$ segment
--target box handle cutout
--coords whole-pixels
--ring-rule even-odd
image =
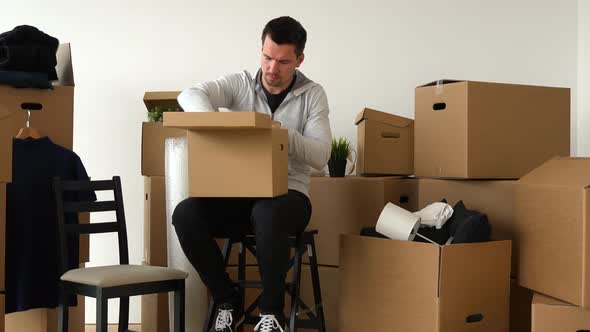
[[[578,330],[575,332],[590,332],[590,330]]]
[[[282,144],[280,144],[280,151],[284,151],[284,145]]]
[[[401,196],[399,200],[399,203],[404,204],[404,203],[408,203],[409,201],[409,197],[407,196]]]
[[[401,137],[400,133],[387,132],[383,132],[381,135],[382,138],[389,139],[394,139],[399,138]]]
[[[42,104],[38,103],[22,103],[21,105],[21,109],[25,110],[36,111],[42,110],[43,106]]]
[[[445,110],[446,108],[446,103],[435,103],[433,106],[433,110],[436,111]]]
[[[476,314],[470,315],[466,317],[466,323],[472,323],[481,322],[484,318],[484,316],[480,313]]]

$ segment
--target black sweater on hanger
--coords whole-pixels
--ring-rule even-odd
[[[88,176],[80,158],[73,152],[54,143],[47,137],[36,139],[13,139],[13,181],[7,187],[6,255],[5,267],[6,283],[6,313],[38,308],[55,308],[58,304],[59,254],[57,227],[57,215],[52,187],[52,177],[75,180],[87,180]],[[78,268],[79,250],[78,238],[68,242],[69,268]],[[83,197],[74,197],[69,199],[81,201],[96,201],[95,192],[89,192]],[[73,214],[68,217],[67,223],[78,223],[78,216]]]

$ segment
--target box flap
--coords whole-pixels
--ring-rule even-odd
[[[52,83],[55,86],[75,86],[71,54],[71,48],[69,43],[64,44],[59,44],[56,54],[56,58],[57,62],[56,69],[58,80]]]
[[[573,307],[574,305],[560,301],[556,299],[537,293],[535,293],[532,300],[532,304],[535,305],[535,304],[542,305],[548,305],[567,306],[571,306]]]
[[[269,115],[256,112],[164,112],[164,120],[163,122],[165,127],[173,127],[191,130],[217,130],[240,129],[271,129],[271,119]]]
[[[369,119],[384,123],[390,124],[399,127],[406,127],[413,123],[414,120],[407,118],[384,112],[368,108],[364,108],[364,110],[358,113],[355,119],[355,125],[358,125],[362,120]]]
[[[450,84],[454,83],[465,82],[465,80],[443,79],[438,80],[434,81],[418,86],[419,87],[424,87],[440,85]]]
[[[560,157],[556,157],[547,161],[521,178],[518,183],[527,184],[544,185],[582,188],[587,188],[590,184],[590,158]]]
[[[177,98],[181,91],[162,91],[160,92],[145,92],[143,100],[146,107],[149,110],[155,107],[160,107],[168,109],[169,108],[177,108],[180,110],[181,108],[177,101]]]

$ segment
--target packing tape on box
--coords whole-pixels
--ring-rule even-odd
[[[168,266],[188,272],[189,276],[186,280],[185,299],[185,323],[186,331],[201,331],[204,322],[207,309],[207,291],[196,271],[186,257],[181,247],[172,224],[172,217],[175,207],[182,201],[188,197],[188,144],[185,137],[167,138],[165,144],[165,174],[166,196],[167,236],[168,262]],[[173,293],[170,293],[169,302],[170,331],[173,331],[174,318],[173,311]]]
[[[440,79],[441,80],[438,80],[436,84],[435,93],[437,96],[443,93],[444,80]]]
[[[397,240],[412,241],[416,235],[420,226],[421,218],[410,212],[392,203],[387,203],[380,215],[376,227],[376,231],[392,239]]]

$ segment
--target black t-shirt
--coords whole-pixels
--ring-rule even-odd
[[[6,313],[38,308],[53,308],[58,305],[59,259],[59,252],[57,228],[57,215],[52,185],[53,177],[74,180],[88,180],[88,175],[79,157],[73,152],[53,143],[48,137],[36,139],[13,139],[13,182],[7,185],[6,257],[5,265],[6,287]],[[68,242],[69,268],[77,268],[79,256],[79,239],[73,239]],[[77,197],[68,197],[67,200],[86,201],[96,201],[95,192],[88,192]],[[74,214],[68,216],[66,223],[78,223],[78,216]]]
[[[272,94],[266,90],[266,89],[262,83],[262,86],[263,90],[266,96],[270,109],[273,114],[283,101],[286,97],[287,95],[292,89],[295,83],[296,79],[296,75],[295,74],[293,78],[288,88],[287,88],[278,94]]]

